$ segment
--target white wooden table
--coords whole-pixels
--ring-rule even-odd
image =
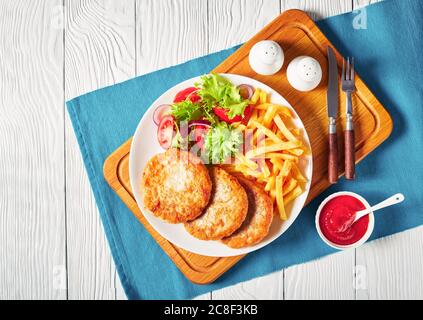
[[[74,134],[65,107],[65,100],[98,88],[244,42],[280,13],[288,8],[301,8],[311,13],[315,19],[347,12],[374,1],[363,0],[155,0],[0,0],[0,299],[125,299],[115,270]],[[340,253],[303,265],[291,267],[269,275],[204,295],[203,299],[236,299],[240,298],[279,299],[348,299],[423,298],[423,227],[370,243],[357,250]]]

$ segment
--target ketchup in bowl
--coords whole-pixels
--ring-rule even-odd
[[[359,196],[352,193],[342,192],[333,195],[326,199],[319,208],[318,213],[318,217],[316,217],[316,223],[323,239],[331,245],[340,248],[349,247],[360,242],[364,242],[370,235],[368,231],[370,227],[373,227],[373,220],[370,224],[369,214],[363,217],[354,223],[353,222],[355,218],[355,212],[366,209],[365,199],[361,200]]]

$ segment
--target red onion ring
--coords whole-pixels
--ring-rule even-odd
[[[246,84],[242,84],[237,87],[240,92],[241,96],[245,99],[249,99],[253,96],[254,92],[254,87],[250,85]],[[247,94],[245,97],[242,93],[241,93],[243,89]]]
[[[207,120],[190,120],[188,124],[188,128],[181,128],[180,126],[179,130],[182,137],[185,138],[187,134],[188,134],[197,127],[204,127],[202,128],[210,129],[211,127],[211,125],[209,121]]]
[[[201,126],[205,127],[210,128],[211,126],[210,122],[207,120],[193,120],[189,122],[188,127],[191,128],[195,126]]]
[[[155,110],[153,115],[153,119],[154,123],[158,126],[160,123],[164,115],[170,110],[171,106],[167,104],[165,104],[158,106]]]

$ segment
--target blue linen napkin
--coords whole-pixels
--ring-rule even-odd
[[[356,56],[357,71],[390,113],[394,121],[394,130],[389,140],[363,160],[357,167],[358,179],[354,182],[341,181],[316,199],[305,208],[292,226],[285,234],[268,246],[247,256],[214,283],[209,285],[196,285],[186,279],[119,198],[107,185],[102,172],[104,159],[132,135],[141,117],[151,103],[167,89],[186,79],[208,72],[235,51],[237,47],[200,58],[83,95],[67,102],[68,110],[80,147],[115,263],[128,299],[185,299],[320,257],[335,252],[320,240],[314,226],[314,216],[318,205],[328,194],[340,190],[354,191],[364,196],[372,204],[397,192],[405,193],[406,200],[403,204],[385,210],[381,219],[377,217],[372,240],[423,224],[422,198],[423,114],[423,69],[421,56],[423,40],[420,36],[423,25],[423,1],[418,0],[384,1],[368,7],[365,12],[356,12],[330,18],[317,24],[342,54]],[[367,28],[358,30],[353,28],[359,13],[367,15]],[[361,26],[365,23],[362,15]]]

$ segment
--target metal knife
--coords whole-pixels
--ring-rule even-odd
[[[338,148],[336,128],[336,121],[338,116],[339,100],[339,92],[338,88],[339,84],[338,79],[338,68],[336,58],[334,52],[332,48],[328,46],[327,50],[328,64],[328,77],[327,100],[327,106],[329,121],[329,134],[328,138],[329,142],[328,171],[328,179],[331,184],[337,183],[338,178]]]

